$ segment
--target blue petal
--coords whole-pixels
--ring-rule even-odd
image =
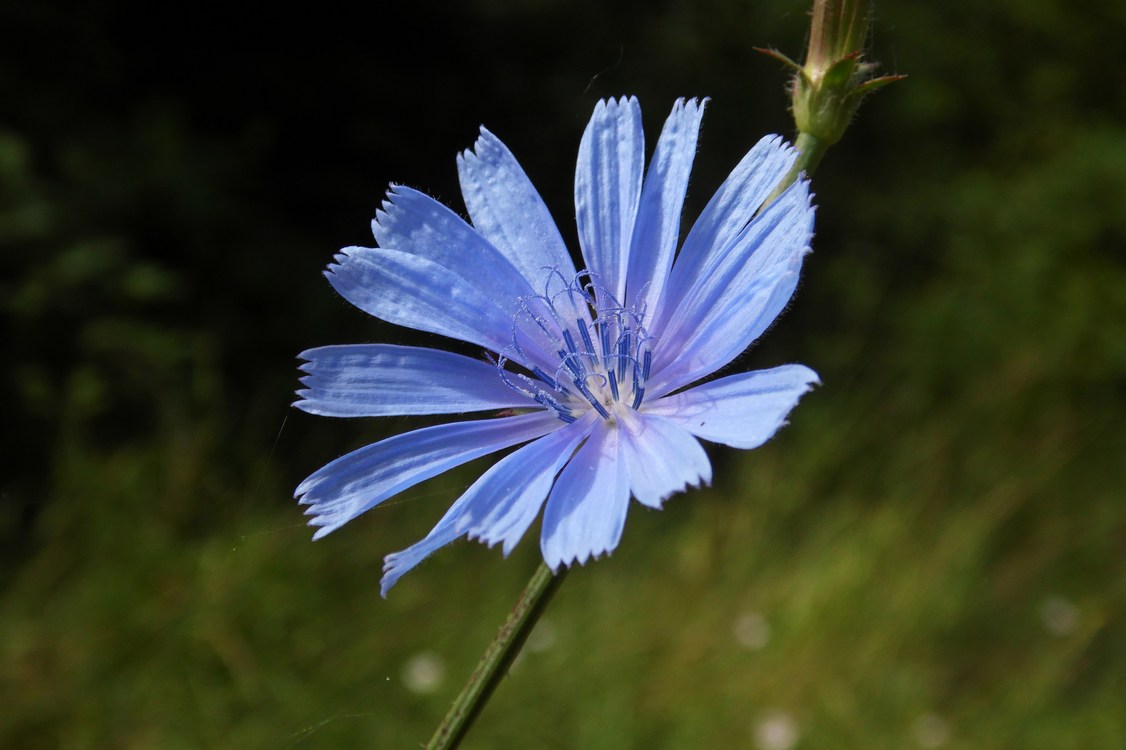
[[[452,353],[433,349],[378,344],[318,347],[299,354],[306,361],[301,367],[307,374],[301,379],[305,388],[297,392],[301,399],[294,405],[308,413],[338,417],[361,417],[458,413],[505,408],[539,408],[534,402],[504,384],[495,365]]]
[[[660,298],[668,278],[680,232],[681,214],[696,150],[700,125],[706,101],[678,99],[664,126],[647,173],[641,195],[637,220],[634,226],[629,261],[627,288],[630,305],[642,310],[651,309],[654,301]]]
[[[653,402],[646,409],[648,413],[664,416],[700,438],[742,449],[756,448],[768,440],[785,422],[785,418],[801,397],[819,382],[817,374],[807,367],[800,365],[786,365],[768,370],[754,371],[726,377]]]
[[[745,228],[768,195],[787,173],[796,158],[796,152],[778,136],[768,136],[761,139],[738,164],[709,202],[689,232],[672,269],[666,292],[654,313],[649,328],[652,334],[662,330],[669,315],[676,311],[701,271],[726,253],[728,247]]]
[[[650,396],[660,396],[714,372],[733,360],[764,332],[786,305],[795,290],[803,256],[807,254],[812,233],[814,210],[809,202],[808,181],[798,181],[763,211],[733,242],[724,255],[716,257],[704,267],[658,337],[661,345],[654,350],[653,375],[649,382]]]
[[[623,448],[622,452],[633,495],[641,504],[658,509],[666,498],[691,486],[711,483],[711,465],[705,452],[697,440],[680,426],[658,416],[644,414],[622,426]]]
[[[629,260],[629,244],[637,214],[644,167],[644,138],[639,103],[632,98],[599,102],[581,140],[576,174],[575,191],[576,217],[580,244],[587,269],[593,274],[596,287],[609,293],[620,303],[624,303],[626,278]]]
[[[446,206],[422,193],[402,186],[396,186],[387,192],[387,197],[372,223],[373,234],[380,247],[408,253],[430,260],[494,295],[513,313],[518,297],[532,294],[532,286],[507,258],[475,230]]]
[[[559,471],[572,456],[580,441],[588,437],[598,417],[592,410],[576,421],[540,439],[531,445],[519,450],[520,458],[514,459],[492,477],[494,486],[488,489],[496,492],[497,497],[488,503],[488,512],[474,515],[460,523],[470,538],[477,539],[491,546],[501,542],[504,555],[508,556],[537,515]],[[481,494],[487,494],[486,487],[481,487]]]
[[[559,470],[589,431],[593,419],[584,419],[559,429],[517,450],[494,465],[457,500],[434,528],[424,539],[404,550],[388,555],[385,561],[381,590],[384,597],[397,580],[436,550],[464,535],[482,540],[490,546],[502,541],[504,556],[508,555],[537,516]]]
[[[513,301],[506,290],[488,286],[487,270],[469,279],[429,259],[392,249],[345,248],[328,268],[326,275],[333,287],[351,303],[368,313],[389,322],[462,340],[500,352],[512,344],[513,314],[509,306]],[[554,367],[555,357],[538,350],[530,343],[527,352],[540,364]]]
[[[537,291],[541,291],[550,270],[557,270],[566,279],[574,278],[575,268],[559,231],[542,199],[511,152],[498,138],[483,127],[472,152],[468,150],[458,156],[457,162],[462,192],[467,209],[477,231],[503,253]]]
[[[581,563],[617,548],[622,532],[630,498],[629,479],[621,453],[621,431],[603,422],[596,426],[591,436],[563,469],[552,490],[544,513],[541,547],[545,563],[554,570],[574,562]]]
[[[540,437],[564,425],[553,413],[539,412],[520,416],[438,425],[395,436],[352,452],[326,465],[303,481],[294,492],[301,504],[310,506],[305,515],[313,515],[308,525],[321,527],[312,538],[319,539],[388,498],[418,483],[468,461],[508,447]]]

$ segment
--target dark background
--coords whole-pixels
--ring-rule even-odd
[[[740,156],[765,132],[791,133],[782,70],[753,46],[802,54],[808,6],[780,1],[370,3],[360,10],[308,5],[298,13],[104,1],[73,8],[10,0],[0,7],[0,332],[6,354],[0,463],[0,745],[15,747],[415,747],[425,739],[534,566],[536,545],[527,539],[510,560],[468,543],[444,551],[379,600],[381,557],[418,539],[486,463],[430,481],[314,546],[291,494],[299,479],[346,450],[422,423],[407,419],[351,421],[312,418],[290,408],[299,350],[329,343],[418,340],[351,309],[319,275],[338,247],[371,243],[367,225],[389,181],[419,187],[461,211],[454,159],[484,123],[514,150],[573,245],[572,180],[579,136],[599,97],[638,94],[651,143],[676,96],[711,96],[685,217],[692,219]],[[1126,11],[1109,2],[1079,9],[1051,0],[938,3],[880,2],[868,57],[910,78],[874,96],[817,173],[818,232],[794,306],[737,368],[804,361],[823,377],[776,440],[753,454],[715,449],[716,487],[675,499],[662,514],[633,511],[619,552],[574,574],[467,747],[861,747],[1088,748],[1126,745],[1120,697],[1126,690],[1126,513],[1122,503],[1126,369]]]

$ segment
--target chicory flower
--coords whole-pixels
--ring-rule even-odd
[[[484,127],[473,149],[458,155],[459,178],[471,225],[441,203],[415,190],[393,185],[372,224],[377,248],[344,248],[325,273],[332,286],[349,302],[381,320],[471,343],[485,350],[487,361],[430,348],[375,344],[319,347],[301,353],[305,374],[296,407],[336,418],[493,412],[486,418],[451,422],[396,435],[343,456],[310,475],[295,491],[319,538],[409,487],[471,460],[517,446],[468,487],[424,540],[385,558],[382,593],[435,550],[464,535],[510,552],[543,509],[541,548],[544,561],[554,570],[609,553],[619,544],[631,498],[653,509],[685,488],[711,482],[711,466],[700,439],[749,450],[769,440],[818,375],[800,364],[737,374],[691,385],[727,366],[765,331],[791,299],[812,234],[814,213],[806,180],[798,180],[765,208],[762,203],[793,164],[795,152],[778,137],[765,137],[742,159],[705,208],[677,252],[681,215],[705,103],[678,99],[664,126],[646,173],[640,108],[635,98],[599,102],[581,140],[575,184],[575,207],[583,268],[577,269],[545,204],[510,151]]]

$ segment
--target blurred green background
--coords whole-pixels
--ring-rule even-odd
[[[388,181],[417,186],[461,210],[453,157],[484,123],[513,149],[573,240],[572,181],[578,138],[597,98],[630,93],[640,96],[651,142],[677,95],[711,95],[686,216],[693,217],[741,155],[765,132],[790,132],[781,69],[752,46],[803,52],[807,3],[722,0],[475,0],[463,3],[369,3],[359,11],[312,5],[292,14],[112,0],[66,9],[31,0],[6,0],[0,11],[0,325],[6,354],[0,482],[0,743],[9,748],[418,747],[429,735],[536,564],[534,531],[509,560],[475,543],[451,546],[379,599],[381,557],[420,538],[487,462],[426,482],[315,545],[291,494],[298,480],[341,453],[426,420],[318,420],[291,409],[298,351],[319,344],[421,340],[363,315],[333,293],[319,273],[340,246],[371,243],[367,225]],[[675,498],[660,514],[634,507],[618,552],[571,575],[466,748],[1126,748],[1126,102],[1126,4],[1043,0],[879,2],[870,57],[911,78],[874,96],[817,174],[818,232],[794,306],[736,369],[802,361],[819,371],[825,385],[807,397],[775,440],[751,454],[713,448],[715,487]]]

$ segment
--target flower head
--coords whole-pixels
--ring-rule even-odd
[[[545,562],[554,569],[609,553],[619,544],[630,499],[657,509],[670,495],[711,480],[711,467],[699,439],[750,450],[767,441],[818,376],[801,364],[732,375],[685,388],[726,366],[762,334],[791,299],[812,232],[813,214],[807,182],[801,179],[759,212],[760,205],[793,163],[795,153],[777,137],[764,138],[743,158],[708,204],[677,252],[680,219],[703,111],[703,102],[678,100],[662,131],[646,173],[640,108],[635,98],[599,102],[581,140],[575,186],[575,202],[583,268],[577,270],[543,201],[509,150],[484,127],[473,149],[458,156],[459,177],[471,225],[434,199],[408,188],[393,186],[372,224],[377,248],[345,248],[325,272],[332,286],[353,305],[383,320],[482,346],[489,362],[435,349],[387,345],[328,346],[305,351],[299,408],[314,414],[345,417],[493,412],[493,416],[432,426],[392,437],[345,455],[312,474],[295,490],[320,538],[402,490],[470,460],[520,445],[485,472],[455,503],[425,539],[385,559],[382,593],[436,549],[464,535],[510,552],[543,509],[541,548]]]

